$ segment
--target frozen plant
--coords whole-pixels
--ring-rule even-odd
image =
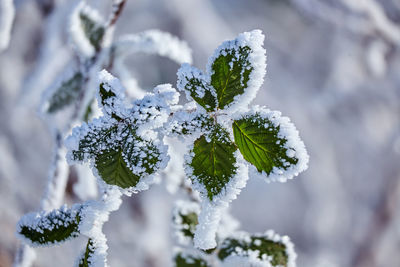
[[[242,33],[236,39],[224,42],[210,59],[205,72],[190,66],[190,51],[184,43],[169,35],[154,31],[122,38],[114,43],[111,38],[112,29],[125,1],[115,1],[115,10],[109,22],[104,22],[99,14],[84,4],[80,4],[72,15],[71,38],[81,63],[77,68],[66,71],[68,75],[44,95],[44,112],[55,113],[75,103],[70,124],[79,123],[65,141],[67,162],[72,165],[86,163],[91,167],[101,194],[100,200],[91,200],[68,207],[49,209],[47,204],[45,211],[23,215],[17,226],[17,236],[29,246],[45,246],[61,243],[82,235],[88,238],[86,248],[76,260],[76,266],[107,266],[107,239],[102,230],[103,225],[108,219],[111,212],[117,210],[122,202],[121,197],[147,190],[161,178],[160,174],[168,165],[170,158],[183,155],[169,155],[166,139],[177,137],[189,144],[184,157],[184,168],[187,178],[180,186],[192,199],[190,203],[178,202],[172,216],[178,244],[173,258],[175,266],[275,266],[294,267],[296,255],[289,237],[280,236],[271,231],[260,234],[249,234],[237,230],[238,225],[228,212],[229,203],[237,197],[249,177],[260,176],[268,182],[275,181],[285,182],[307,168],[308,155],[296,129],[287,117],[263,107],[249,106],[263,82],[266,65],[265,51],[263,47],[264,35],[258,30]],[[161,54],[177,61],[187,61],[178,71],[177,88],[184,93],[189,102],[184,105],[178,105],[180,94],[169,84],[157,85],[151,93],[139,92],[143,96],[133,101],[126,97],[126,90],[121,80],[111,74],[116,62],[123,68],[122,60],[117,58],[136,51]],[[97,109],[100,115],[94,118],[93,111]],[[61,191],[50,188],[48,194]]]

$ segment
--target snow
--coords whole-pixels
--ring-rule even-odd
[[[179,64],[192,62],[192,52],[187,43],[174,36],[169,33],[154,29],[135,34],[129,34],[121,36],[118,40],[114,42],[112,49],[115,49],[115,52],[118,57],[124,57],[134,53],[141,53],[154,54],[167,57]]]
[[[9,45],[11,37],[12,24],[13,24],[15,14],[15,10],[13,2],[13,0],[0,0],[0,52],[1,52],[6,49]]]
[[[63,146],[59,147],[57,144],[54,150],[53,162],[49,170],[47,187],[44,195],[41,201],[41,209],[47,211],[54,209],[60,206],[63,202],[65,189],[67,182],[69,174],[69,167],[65,158],[66,154],[66,150]]]
[[[108,221],[110,212],[117,210],[120,206],[122,202],[121,198],[122,194],[118,189],[112,189],[112,188],[105,191],[100,201],[88,201],[83,207],[80,212],[81,220],[79,224],[79,229],[80,233],[92,239],[94,251],[91,254],[89,258],[92,266],[99,267],[106,266],[107,261],[106,257],[108,247],[106,243],[107,239],[102,230],[103,224]]]
[[[74,167],[77,173],[77,178],[78,178],[77,182],[73,185],[73,190],[76,195],[82,200],[94,199],[98,194],[96,179],[93,174],[91,170],[88,166],[84,165],[75,165]]]

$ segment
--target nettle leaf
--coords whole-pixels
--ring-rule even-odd
[[[219,125],[215,125],[213,130],[209,133],[203,135],[194,142],[194,146],[190,153],[192,157],[188,159],[187,163],[191,170],[190,176],[195,183],[200,183],[206,191],[202,194],[206,194],[210,201],[223,190],[237,171],[236,160],[234,153],[237,149],[234,143],[230,140],[228,132]]]
[[[235,142],[244,158],[254,166],[258,173],[266,174],[269,180],[277,180],[284,181],[291,178],[296,175],[307,167],[308,157],[303,144],[299,137],[298,132],[287,117],[281,117],[279,112],[274,112],[264,108],[256,107],[254,110],[242,115],[232,123]]]
[[[69,209],[65,206],[61,208],[48,212],[30,213],[22,217],[17,225],[17,233],[20,238],[32,245],[37,246],[43,246],[63,242],[69,239],[77,237],[79,234],[79,228],[80,216],[79,214],[80,206]]]
[[[251,263],[259,263],[261,262],[268,263],[272,266],[295,267],[295,260],[297,256],[293,249],[293,245],[287,236],[281,237],[272,231],[269,231],[262,235],[255,235],[249,236],[248,234],[244,233],[239,234],[237,238],[229,238],[223,241],[218,252],[218,258],[225,263],[231,263],[239,261],[249,263],[243,266],[252,266]]]
[[[78,267],[87,267],[91,266],[91,265],[90,257],[93,255],[94,251],[94,244],[92,239],[89,239],[87,244],[86,247],[85,251],[81,257],[78,261]]]
[[[208,64],[207,69],[211,76],[211,86],[216,90],[218,105],[218,109],[226,109],[237,100],[235,104],[242,105],[246,105],[252,100],[263,82],[263,78],[265,74],[266,62],[265,51],[263,47],[264,37],[259,29],[241,34],[234,40],[227,41],[220,45],[210,59]]]
[[[57,86],[53,93],[48,100],[48,104],[47,111],[49,113],[54,113],[62,109],[70,104],[75,101],[78,97],[82,89],[83,80],[83,76],[80,72],[76,72],[69,78]]]
[[[86,37],[88,38],[91,44],[95,47],[96,51],[100,50],[102,40],[105,32],[105,26],[97,22],[94,18],[90,16],[90,13],[82,12],[80,14],[81,27],[82,27]]]
[[[183,201],[178,201],[175,203],[175,207],[173,211],[173,217],[172,219],[174,228],[175,228],[177,240],[179,244],[183,245],[187,245],[191,243],[194,237],[195,233],[196,226],[198,223],[198,215],[200,212],[200,208],[199,204],[195,202]]]
[[[214,88],[212,88],[207,80],[206,76],[202,72],[202,71],[187,64],[182,64],[181,68],[178,71],[178,77],[177,86],[179,90],[186,91],[188,99],[192,98],[194,100],[207,111],[211,111],[215,110],[216,106],[216,94]]]
[[[186,253],[181,252],[176,254],[174,259],[175,263],[175,267],[209,267],[212,266],[208,264],[206,260],[202,258],[198,255],[191,255],[187,253]]]

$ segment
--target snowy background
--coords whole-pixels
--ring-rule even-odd
[[[299,267],[347,267],[400,266],[400,49],[400,2],[396,0],[192,0],[129,0],[117,25],[116,36],[156,28],[166,31],[185,39],[193,50],[194,65],[204,69],[208,57],[223,40],[234,38],[238,33],[258,28],[266,35],[265,47],[267,51],[267,76],[255,102],[280,111],[295,123],[310,155],[309,169],[295,179],[284,184],[275,183],[269,184],[257,179],[250,179],[247,186],[232,204],[232,212],[240,221],[243,229],[250,232],[263,232],[268,229],[274,229],[280,234],[288,234],[295,243]],[[14,235],[16,222],[24,213],[37,210],[44,191],[52,152],[52,139],[47,127],[37,114],[41,94],[72,56],[68,35],[68,16],[78,1],[28,0],[15,0],[16,17],[13,26],[9,48],[0,55],[0,266],[11,266],[18,243]],[[105,229],[109,242],[109,265],[114,266],[169,266],[171,247],[170,220],[172,203],[176,196],[169,195],[163,183],[130,198],[125,197],[121,209],[113,214]],[[160,83],[176,83],[177,64],[161,57],[138,54],[126,60],[130,71],[144,88],[151,88]],[[72,266],[76,256],[85,245],[85,240],[80,238],[57,247],[37,249],[38,255],[36,266]],[[72,203],[80,201],[72,189],[76,178],[72,175],[68,184],[65,203]],[[110,11],[109,0],[89,2],[106,14]]]

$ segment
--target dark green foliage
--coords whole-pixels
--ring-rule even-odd
[[[216,106],[216,99],[212,92],[213,89],[207,84],[207,82],[201,79],[191,77],[193,78],[189,78],[185,86],[185,89],[190,92],[191,97],[200,105],[207,111],[211,111],[215,110]],[[199,96],[198,91],[204,92],[204,95]]]
[[[72,77],[65,81],[60,85],[49,99],[48,101],[49,105],[47,109],[47,113],[54,113],[62,109],[70,104],[75,101],[78,97],[82,87],[83,80],[83,76],[80,72],[76,72]]]
[[[93,247],[94,245],[92,239],[89,239],[87,244],[85,252],[82,256],[78,263],[78,267],[89,267],[90,265],[90,257],[93,252],[94,252]]]
[[[259,172],[264,171],[269,175],[274,167],[286,169],[292,165],[297,163],[298,159],[294,157],[288,157],[287,154],[288,149],[285,147],[286,139],[279,136],[280,125],[275,126],[266,118],[262,117],[256,114],[234,121],[232,126],[233,128],[235,142],[245,159],[256,167]]]
[[[150,141],[145,140],[136,135],[133,129],[128,126],[125,132],[120,135],[125,136],[121,142],[116,142],[111,148],[96,153],[95,166],[100,176],[107,184],[116,185],[122,188],[128,188],[137,185],[142,175],[155,173],[157,164],[160,160],[159,157],[161,153],[155,145]],[[140,165],[143,169],[140,171],[133,172],[130,166],[136,167]],[[142,154],[146,157],[144,159]]]
[[[85,13],[81,12],[80,15],[81,25],[86,37],[88,38],[91,44],[95,47],[96,51],[99,51],[101,47],[101,43],[105,32],[105,30],[104,26],[97,23]]]
[[[211,133],[202,136],[195,141],[193,149],[194,156],[189,164],[193,170],[192,179],[196,179],[200,183],[206,187],[208,199],[213,200],[214,196],[219,194],[226,185],[236,173],[237,167],[235,166],[236,160],[234,153],[237,149],[234,143],[231,142],[228,132],[219,125],[216,125]]]
[[[181,212],[177,215],[180,216],[182,220],[181,225],[181,230],[184,236],[185,236],[193,239],[196,226],[198,223],[198,216],[195,212],[191,212],[185,215],[184,216]]]
[[[202,258],[191,255],[184,254],[180,253],[178,253],[175,257],[175,267],[210,267],[210,265],[203,259]]]
[[[225,49],[221,51],[220,55],[216,58],[212,64],[212,69],[213,73],[211,77],[211,85],[215,88],[217,95],[219,109],[223,109],[231,103],[233,102],[235,96],[243,94],[245,89],[248,87],[249,76],[253,68],[250,63],[249,56],[251,49],[246,46],[244,47],[236,47],[232,49]]]
[[[286,248],[284,244],[280,242],[275,242],[270,240],[266,237],[260,236],[251,236],[249,241],[241,240],[230,238],[226,239],[221,245],[220,252],[219,250],[218,257],[219,259],[223,260],[232,255],[238,254],[242,256],[246,256],[248,250],[255,251],[259,251],[259,256],[258,254],[259,259],[263,259],[263,255],[269,256],[273,259],[269,262],[274,266],[282,266],[286,267],[288,263],[288,256],[286,252]],[[240,248],[239,253],[237,248]]]
[[[45,245],[62,242],[67,240],[67,239],[76,237],[79,235],[79,231],[78,226],[80,221],[80,217],[79,213],[74,210],[68,209],[62,209],[60,210],[54,210],[49,213],[40,215],[40,217],[37,217],[32,220],[27,220],[27,224],[22,220],[19,225],[18,233],[26,238],[31,240],[35,244],[41,245]]]

